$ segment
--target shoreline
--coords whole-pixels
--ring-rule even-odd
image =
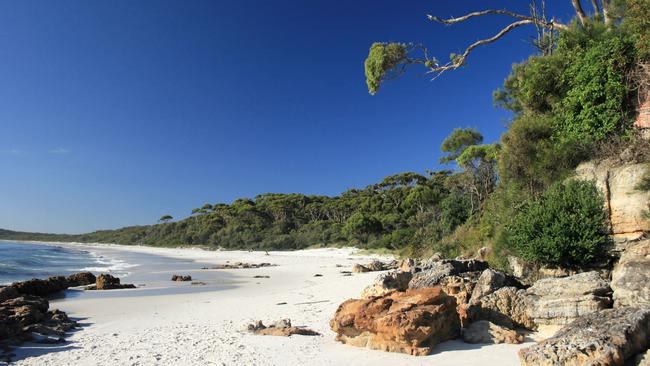
[[[180,364],[184,365],[235,364],[276,365],[309,363],[315,365],[346,364],[387,366],[392,364],[413,365],[428,363],[439,365],[519,365],[517,350],[530,344],[471,345],[457,340],[438,345],[430,356],[419,357],[371,350],[343,345],[334,340],[335,334],[329,328],[329,322],[339,304],[350,298],[358,298],[361,290],[373,281],[378,272],[365,273],[343,276],[340,272],[351,268],[353,264],[387,258],[376,255],[357,256],[354,249],[330,248],[275,252],[223,251],[207,251],[202,249],[141,247],[99,244],[95,245],[82,244],[98,250],[108,249],[122,255],[152,256],[154,262],[163,256],[179,266],[172,269],[155,266],[134,267],[133,273],[124,282],[144,277],[145,287],[131,290],[116,290],[52,300],[51,307],[61,309],[80,321],[82,328],[72,333],[62,345],[27,344],[15,350],[15,365],[110,365],[114,364],[137,365]],[[267,322],[289,317],[294,325],[310,327],[323,335],[314,337],[278,337],[253,335],[244,330],[247,324],[260,320]],[[253,269],[201,270],[203,265],[220,264],[238,261],[253,263],[268,262],[278,266]],[[190,283],[174,283],[169,280],[171,271],[183,275],[182,268],[186,269],[196,281],[209,280],[218,282],[187,292]]]

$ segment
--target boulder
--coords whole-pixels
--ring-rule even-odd
[[[537,325],[564,325],[583,315],[591,313],[607,308],[611,303],[610,295],[611,291],[608,283],[602,279],[596,270],[577,274],[572,276],[561,278],[548,278],[540,280],[525,291],[531,305],[530,314]]]
[[[54,276],[44,280],[40,279],[33,279],[25,281],[13,283],[11,286],[19,293],[23,295],[30,295],[46,297],[61,291],[67,289],[68,283],[65,277],[61,276]]]
[[[650,221],[644,214],[650,206],[650,192],[644,192],[636,189],[647,169],[647,164],[635,163],[622,164],[612,160],[592,161],[579,165],[576,170],[578,179],[589,180],[594,180],[605,198],[605,208],[609,215],[610,227],[610,233],[618,237],[638,238],[645,232],[650,231]]]
[[[189,275],[176,275],[176,274],[171,277],[171,281],[185,282],[186,281],[192,281],[192,277]]]
[[[409,284],[409,288],[418,289],[420,288],[433,287],[439,284],[442,279],[451,275],[457,275],[468,272],[484,271],[488,267],[486,262],[470,259],[472,260],[461,260],[443,260],[432,263],[424,263],[421,268],[421,271],[414,274]]]
[[[402,272],[415,272],[416,262],[415,260],[411,258],[407,258],[399,261],[396,269]]]
[[[313,336],[320,335],[319,333],[307,328],[295,327],[291,325],[290,319],[282,319],[272,323],[268,326],[265,326],[262,321],[258,321],[253,324],[249,324],[247,328],[249,332],[251,332],[257,335],[288,336],[295,335],[302,335]]]
[[[602,366],[617,365],[623,365],[626,360],[631,359],[638,354],[646,351],[650,345],[650,309],[645,309],[627,307],[615,309],[608,309],[585,315],[559,330],[554,336],[537,344],[519,351],[519,358],[523,366],[537,366],[541,365],[552,366],[571,366],[594,365]]]
[[[70,287],[85,286],[93,284],[96,282],[96,276],[89,272],[82,272],[74,274],[67,277],[67,282]]]
[[[507,277],[504,273],[492,270],[493,269],[487,269],[482,272],[475,285],[471,294],[471,303],[475,304],[479,300],[483,297],[492,293],[500,288],[505,286],[507,281]]]
[[[567,268],[556,266],[542,266],[527,262],[520,258],[513,256],[509,256],[508,261],[510,269],[515,277],[522,283],[527,285],[531,285],[537,281],[547,278],[559,278],[571,276],[580,273],[575,269]]]
[[[619,261],[612,272],[612,279],[611,286],[613,290],[614,307],[627,306],[650,306],[650,240],[644,240],[629,247],[624,251]]]
[[[351,272],[356,273],[361,273],[370,272],[371,270],[363,265],[359,264],[356,264],[352,267]]]
[[[388,270],[397,269],[398,265],[397,261],[384,262],[376,260],[374,260],[364,266],[367,268],[371,271],[381,271]]]
[[[483,296],[469,307],[469,317],[472,321],[487,320],[497,325],[512,329],[516,327],[524,328],[533,330],[537,328],[531,316],[530,311],[531,304],[525,290],[522,290],[515,287],[503,287],[488,295]]]
[[[419,289],[410,289],[404,292],[394,291],[383,296],[360,300],[354,299],[347,300],[339,306],[330,324],[333,331],[337,333],[336,340],[350,345],[392,352],[399,352],[415,355],[424,355],[429,354],[434,346],[441,342],[457,338],[460,334],[460,322],[456,309],[456,301],[454,297],[448,295],[439,287]]]
[[[123,289],[130,288],[135,288],[134,284],[121,284],[120,279],[111,275],[107,274],[100,274],[96,279],[96,285],[95,289],[98,290]]]
[[[471,323],[467,328],[463,329],[463,340],[467,343],[495,343],[493,344],[503,343],[518,344],[523,342],[523,335],[517,333],[517,331],[502,327],[485,320],[482,320]]]
[[[378,276],[372,284],[363,289],[360,296],[363,298],[373,297],[385,295],[387,293],[395,290],[402,291],[406,290],[413,275],[409,272],[391,271],[389,272],[379,274]]]

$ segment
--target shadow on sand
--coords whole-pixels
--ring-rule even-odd
[[[26,342],[13,348],[10,352],[10,358],[12,362],[23,360],[33,357],[37,357],[49,353],[66,351],[81,348],[75,346],[73,342],[67,340],[72,334],[82,330],[82,329],[91,325],[93,323],[83,322],[88,318],[81,318],[71,317],[70,319],[77,321],[78,327],[66,333],[65,339],[63,342],[53,343],[46,343]],[[0,365],[9,365],[6,363],[0,361]]]

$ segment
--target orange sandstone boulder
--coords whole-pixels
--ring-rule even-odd
[[[391,352],[399,352],[414,355],[428,355],[436,344],[459,337],[460,333],[460,321],[456,309],[456,298],[448,295],[439,287],[417,289],[410,289],[404,292],[391,292],[378,297],[374,297],[367,299],[350,299],[340,305],[330,323],[332,330],[337,333],[336,339],[344,344]]]

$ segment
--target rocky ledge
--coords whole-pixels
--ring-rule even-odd
[[[650,309],[629,307],[617,309],[609,309],[593,313],[582,317],[561,329],[552,337],[534,346],[521,350],[519,354],[522,365],[527,366],[547,365],[545,366],[622,365],[628,360],[632,360],[638,355],[642,357],[650,345]]]
[[[521,283],[518,278],[489,268],[486,262],[475,259],[458,259],[404,260],[397,264],[397,269],[379,274],[374,283],[362,290],[360,299],[350,299],[340,305],[330,323],[338,341],[346,344],[380,350],[418,355],[428,355],[437,343],[461,337],[468,343],[522,343],[524,331],[534,331],[544,327],[572,329],[557,334],[562,340],[581,326],[599,330],[591,335],[600,334],[601,339],[608,339],[615,343],[625,335],[631,337],[620,344],[634,343],[636,338],[648,337],[650,330],[635,311],[625,307],[622,313],[612,312],[613,298],[622,306],[629,303],[645,306],[647,297],[647,282],[650,270],[647,240],[629,248],[614,271],[614,282],[610,285],[605,272],[593,271],[570,274],[557,272],[561,276],[541,279],[528,286]],[[567,359],[558,363],[547,363],[545,356],[532,356],[543,351],[553,353],[555,342],[526,351],[526,365],[549,365],[572,364]],[[623,360],[648,349],[645,339],[643,344],[621,351]],[[642,325],[620,329],[609,325],[630,323],[636,321]],[[596,363],[592,365],[618,365],[619,363]],[[574,340],[564,341],[568,350]],[[576,333],[587,338],[588,333]]]
[[[68,318],[67,314],[57,309],[50,310],[47,297],[71,287],[88,285],[95,282],[95,276],[88,272],[84,272],[65,277],[61,276],[51,277],[47,279],[35,279],[14,283],[10,286],[0,287],[0,350],[4,355],[0,355],[0,360],[10,361],[8,352],[11,346],[15,346],[26,341],[32,341],[42,343],[51,343],[62,342],[66,333],[77,326],[76,322]]]

